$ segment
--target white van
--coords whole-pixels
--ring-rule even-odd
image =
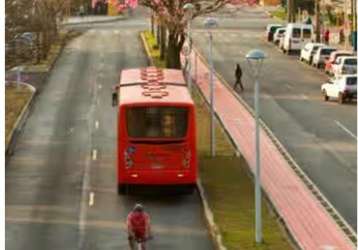
[[[289,23],[286,28],[286,30],[283,43],[283,51],[288,53],[288,54],[292,51],[297,50],[301,50],[301,49],[305,44],[309,42],[313,42],[314,38],[313,26],[309,24],[293,23]]]

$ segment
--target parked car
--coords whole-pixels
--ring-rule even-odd
[[[321,90],[324,101],[328,101],[331,97],[337,99],[340,104],[344,103],[347,99],[350,100],[357,97],[357,75],[353,74],[349,74],[351,75],[344,75],[338,76],[329,80],[321,86]]]
[[[280,28],[276,29],[276,30],[273,36],[273,43],[276,45],[278,45],[280,40],[280,37],[284,36],[285,32],[285,28]]]
[[[338,49],[331,47],[326,46],[318,48],[314,56],[313,55],[312,64],[313,66],[319,68],[324,65],[324,62],[329,58],[331,53],[337,50]]]
[[[305,61],[310,64],[312,64],[312,60],[314,55],[318,48],[325,46],[325,44],[321,43],[314,43],[310,42],[306,44],[305,45],[301,50],[300,57],[299,59],[302,61]]]
[[[325,61],[325,73],[330,74],[330,75],[333,74],[332,71],[332,65],[338,57],[343,56],[353,56],[353,53],[350,51],[338,50],[336,51],[331,53],[330,57]]]
[[[266,28],[266,37],[267,41],[271,42],[273,40],[273,36],[275,32],[278,28],[282,28],[284,26],[281,24],[268,24]]]
[[[284,52],[290,54],[291,50],[292,51],[302,50],[301,49],[306,43],[314,41],[313,40],[314,33],[313,30],[313,26],[308,24],[294,23],[289,23],[286,28],[285,37],[284,35],[283,50]]]
[[[349,74],[353,74],[357,73],[357,57],[355,56],[339,56],[341,57],[337,57],[335,62],[332,65],[332,73],[335,75]]]

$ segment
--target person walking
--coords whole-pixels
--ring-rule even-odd
[[[242,76],[242,71],[240,66],[238,62],[236,65],[235,73],[235,77],[236,79],[233,89],[235,90],[238,84],[240,85],[241,91],[244,91],[244,89],[241,78]]]
[[[142,250],[146,250],[146,246],[145,244],[147,240],[151,237],[150,220],[149,214],[144,211],[144,207],[140,204],[136,204],[132,210],[128,215],[127,218],[127,222],[128,238],[130,249],[133,250],[135,249],[135,243],[139,241],[142,242]]]
[[[329,29],[326,29],[324,33],[324,40],[325,44],[329,45],[329,41],[330,33]]]

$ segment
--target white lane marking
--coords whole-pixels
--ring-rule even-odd
[[[97,150],[94,149],[92,152],[92,160],[97,160]]]
[[[100,83],[98,86],[98,89],[102,89],[102,85]]]
[[[300,95],[302,99],[307,100],[309,98],[305,95],[304,94]]]
[[[292,86],[288,84],[284,85],[289,89],[292,89]]]
[[[94,205],[94,192],[90,192],[89,197],[89,205],[90,207]]]
[[[119,34],[119,31],[118,30],[114,30],[114,34]]]
[[[95,128],[98,129],[99,127],[99,122],[97,120],[95,123]]]
[[[343,125],[343,123],[342,125],[339,121],[335,120],[335,123],[346,132],[355,139],[357,140],[357,136]]]
[[[70,128],[69,130],[69,134],[72,134],[74,132],[74,128]]]

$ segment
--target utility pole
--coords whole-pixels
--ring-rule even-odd
[[[357,0],[352,0],[351,4],[352,16],[352,37],[353,47],[354,51],[357,51]]]
[[[321,34],[320,30],[321,32],[320,13],[320,0],[315,0],[315,11],[316,27],[316,42],[321,42]]]
[[[295,0],[287,0],[287,21],[290,22],[295,22]]]

